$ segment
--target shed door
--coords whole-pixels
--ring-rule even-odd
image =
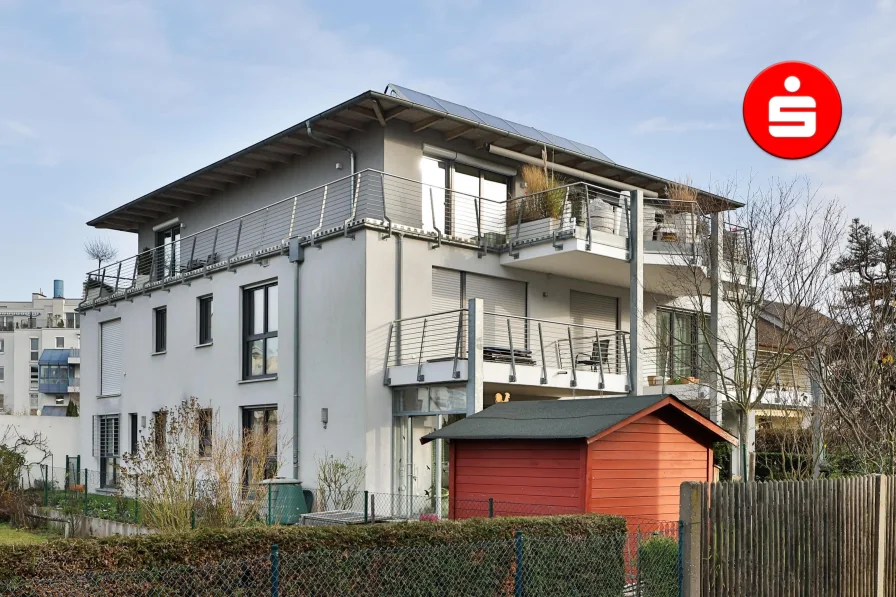
[[[574,343],[576,352],[580,354],[591,355],[591,361],[595,363],[599,359],[605,367],[604,372],[618,372],[622,347],[619,336],[613,332],[618,328],[618,298],[571,290],[570,295],[570,314],[572,323],[587,327],[577,329],[574,333]]]
[[[101,382],[100,393],[104,396],[121,394],[122,368],[122,355],[121,320],[115,320],[101,324],[101,360],[100,364],[101,374]]]
[[[483,299],[485,313],[494,315],[485,315],[484,343],[488,347],[510,348],[511,343],[515,349],[524,349],[527,345],[526,323],[523,319],[526,315],[526,283],[517,281],[468,273],[466,277],[466,299],[479,298]],[[510,324],[510,332],[508,332],[508,320]],[[507,318],[512,315],[517,318]]]

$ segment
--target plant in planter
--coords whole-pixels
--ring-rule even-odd
[[[574,197],[567,201],[567,188],[563,187],[567,182],[553,173],[533,165],[527,165],[522,167],[521,176],[526,185],[529,194],[508,202],[506,211],[507,225],[511,228],[519,224],[529,224],[523,228],[526,236],[535,236],[548,235],[563,224],[565,220],[574,213]]]

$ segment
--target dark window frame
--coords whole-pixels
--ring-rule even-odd
[[[657,374],[661,376],[666,376],[670,375],[669,366],[675,369],[677,365],[684,365],[689,370],[682,377],[701,377],[701,359],[705,357],[700,352],[706,349],[706,343],[702,341],[703,331],[701,324],[701,313],[694,311],[662,307],[657,309],[657,321],[661,312],[669,315],[669,321],[668,336],[660,337],[658,328],[657,351],[663,349],[663,355],[656,354]],[[694,341],[689,343],[676,336],[676,320],[679,317],[690,319],[689,326]],[[675,371],[670,374],[675,377],[682,371]],[[685,359],[681,358],[681,352],[685,353]],[[659,370],[661,361],[663,364],[662,371]]]
[[[212,408],[203,408],[198,411],[198,437],[199,441],[198,450],[198,455],[202,458],[211,456],[213,444],[213,429],[214,413]]]
[[[135,455],[139,452],[138,419],[138,413],[129,413],[129,431],[130,453]]]
[[[153,351],[155,354],[167,352],[167,306],[161,306],[153,309]]]
[[[213,295],[206,295],[198,298],[198,345],[204,345],[213,343],[213,312],[214,306]]]
[[[152,421],[153,427],[153,441],[154,449],[158,452],[164,452],[167,447],[167,433],[168,411],[166,408],[158,411],[153,412],[153,417]]]
[[[279,438],[279,411],[277,406],[254,406],[250,407],[242,407],[242,432],[244,436],[252,432],[252,426],[255,412],[262,412],[262,433],[266,435],[273,432],[274,436],[273,441],[274,453],[268,456],[263,468],[263,479],[271,479],[275,477],[278,471],[276,470]],[[246,460],[249,455],[243,454],[244,462],[243,485],[248,486],[253,480],[248,477],[252,468]],[[276,413],[276,421],[272,430],[272,413]]]
[[[277,329],[270,332],[270,325],[271,319],[269,311],[271,289],[278,293],[279,287],[277,281],[243,288],[243,340],[242,344],[243,360],[243,380],[268,379],[277,377],[277,371],[268,372],[267,348],[269,340],[278,338],[279,326],[279,317],[277,317]],[[264,331],[260,333],[253,333],[255,308],[255,293],[259,290],[264,290],[264,307],[262,316],[264,320]],[[258,341],[262,341],[262,373],[252,375],[252,345]],[[277,304],[279,307],[279,297],[277,297]],[[278,345],[278,358],[279,356],[279,343]]]

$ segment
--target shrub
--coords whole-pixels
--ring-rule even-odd
[[[606,537],[618,545],[618,571],[622,570],[621,547],[626,535],[625,519],[604,515],[563,516],[479,519],[424,524],[404,523],[319,527],[266,527],[218,530],[210,529],[192,532],[98,539],[76,539],[52,541],[42,545],[11,548],[0,545],[0,580],[67,575],[93,571],[211,565],[222,561],[268,556],[271,544],[277,544],[283,554],[321,550],[344,550],[430,546],[506,540],[512,538],[517,529],[530,538]],[[574,572],[563,568],[558,561],[557,568],[565,575]],[[609,567],[607,574],[615,574],[616,568]],[[616,577],[605,581],[616,583]]]
[[[663,536],[655,536],[642,543],[639,549],[637,562],[642,589],[641,596],[646,597],[679,597],[679,549],[677,540],[671,537]]]

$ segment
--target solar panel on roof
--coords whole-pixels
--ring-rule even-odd
[[[393,84],[389,84],[386,89],[387,94],[451,115],[483,124],[514,134],[526,137],[538,143],[552,145],[559,148],[583,154],[607,162],[614,163],[609,157],[595,147],[581,143],[528,126],[503,119],[465,106]]]

